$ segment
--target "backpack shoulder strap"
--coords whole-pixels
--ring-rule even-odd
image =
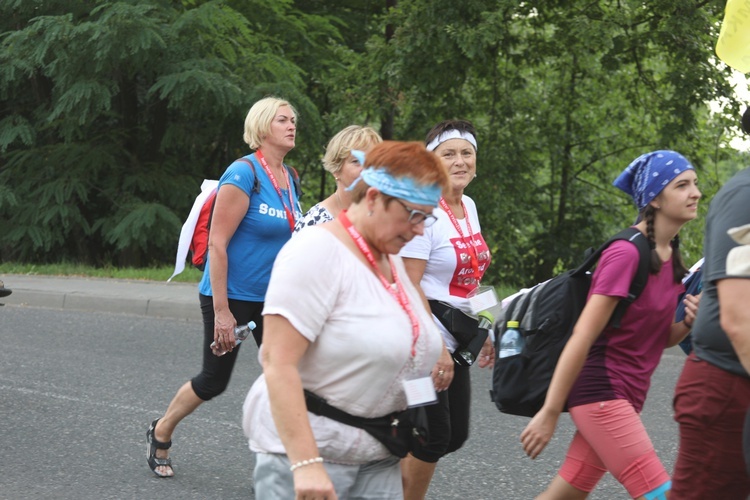
[[[619,329],[621,320],[627,308],[641,293],[647,284],[650,265],[650,258],[651,250],[647,239],[639,230],[633,227],[627,227],[610,238],[586,258],[584,262],[577,268],[572,273],[578,275],[588,272],[599,259],[603,251],[611,244],[615,241],[626,240],[634,244],[637,248],[639,252],[639,262],[637,271],[629,290],[628,297],[621,300],[618,304],[609,323]]]
[[[254,182],[252,192],[260,193],[260,182],[256,174],[255,165],[254,161],[250,160],[245,157],[241,157],[236,161],[241,161],[247,163],[250,167],[253,173]]]
[[[283,164],[286,169],[291,173],[291,176],[298,199],[302,197],[300,178],[297,170],[293,167],[286,164]]]
[[[628,297],[621,300],[617,306],[611,320],[611,324],[616,328],[620,328],[621,320],[628,306],[637,299],[640,294],[644,290],[648,280],[650,266],[651,252],[650,246],[647,239],[640,231],[633,227],[629,227],[621,231],[611,238],[606,244],[608,245],[617,240],[626,240],[631,242],[637,247],[639,254],[639,262],[637,270],[629,289]]]

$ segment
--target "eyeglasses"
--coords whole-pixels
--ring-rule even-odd
[[[423,222],[425,227],[429,227],[434,224],[437,220],[436,216],[430,213],[425,212],[420,210],[411,208],[404,203],[398,198],[391,198],[396,201],[402,206],[409,212],[408,222],[409,222],[413,225],[417,225]]]

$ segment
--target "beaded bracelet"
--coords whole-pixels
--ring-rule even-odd
[[[325,460],[321,457],[316,457],[314,458],[300,461],[290,466],[290,471],[293,471],[301,467],[302,467],[316,463],[321,463]]]

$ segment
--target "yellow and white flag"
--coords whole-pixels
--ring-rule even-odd
[[[750,73],[750,0],[727,0],[725,14],[716,48],[717,56],[729,66],[743,73]]]

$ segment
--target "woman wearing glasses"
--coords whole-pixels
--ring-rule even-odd
[[[243,407],[243,427],[256,457],[254,485],[257,498],[403,498],[399,460],[377,439],[363,430],[307,411],[305,390],[353,417],[379,418],[427,402],[406,396],[406,387],[432,388],[431,371],[443,348],[443,341],[415,286],[410,281],[398,253],[413,237],[421,235],[434,220],[433,212],[449,179],[445,168],[422,144],[387,141],[375,146],[366,156],[354,150],[364,168],[360,176],[349,188],[353,204],[333,221],[304,229],[285,245],[274,263],[264,309],[264,341],[261,353],[263,375],[253,384]]]
[[[470,313],[469,297],[476,292],[482,277],[490,263],[490,251],[482,236],[476,208],[473,200],[464,194],[464,190],[476,176],[477,135],[472,124],[464,120],[446,120],[434,126],[426,136],[427,149],[435,153],[449,173],[449,184],[443,191],[436,213],[437,222],[405,246],[401,253],[409,277],[429,301],[439,301],[443,304],[459,310],[456,314]],[[425,497],[438,461],[443,456],[460,448],[468,437],[470,400],[470,386],[469,367],[455,363],[451,354],[460,346],[453,334],[435,318],[435,322],[441,331],[446,347],[432,373],[438,393],[438,404],[426,407],[429,424],[430,437],[427,443],[407,456],[402,463],[405,499],[421,499]],[[480,367],[490,366],[494,357],[492,344],[488,339],[477,361]]]

